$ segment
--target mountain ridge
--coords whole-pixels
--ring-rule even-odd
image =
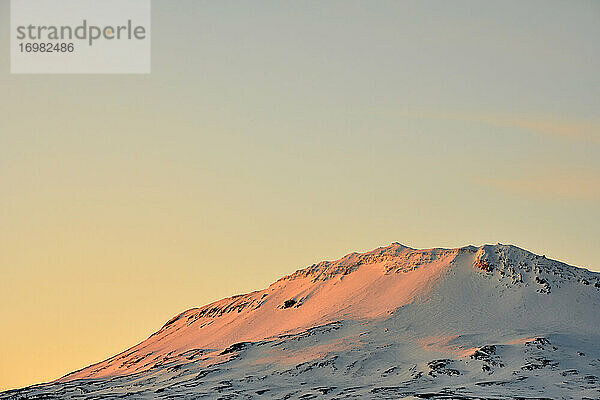
[[[84,391],[99,397],[135,392],[143,398],[195,396],[212,398],[217,393],[224,398],[255,398],[258,392],[269,398],[314,398],[419,398],[543,398],[547,386],[555,398],[600,398],[600,304],[600,274],[537,255],[516,246],[499,244],[455,248],[413,249],[396,242],[364,253],[352,253],[333,261],[321,261],[284,276],[262,290],[233,296],[179,313],[143,342],[110,358],[67,375],[50,384],[27,390],[42,394]],[[309,382],[315,385],[302,389]]]
[[[411,302],[420,294],[419,290],[425,291],[452,266],[456,258],[462,255],[474,255],[473,268],[489,275],[497,274],[511,280],[512,285],[539,285],[539,293],[549,293],[554,285],[546,275],[552,273],[558,279],[572,279],[576,276],[592,272],[538,256],[516,246],[499,244],[494,245],[468,246],[452,249],[440,248],[414,249],[395,242],[363,253],[350,253],[334,261],[323,261],[298,270],[279,279],[265,289],[222,299],[198,308],[189,309],[172,318],[142,343],[124,352],[150,345],[153,354],[165,355],[175,351],[183,354],[193,348],[206,347],[224,349],[238,341],[257,341],[292,333],[345,318],[355,319],[381,317],[401,306]],[[249,321],[240,319],[261,309],[273,297],[278,300],[270,305],[273,311],[293,310],[302,307],[326,290],[332,291],[334,286],[346,279],[353,279],[355,274],[362,274],[361,281],[392,274],[408,274],[416,271],[413,281],[416,286],[398,290],[380,288],[369,296],[378,295],[380,301],[367,307],[355,306],[346,313],[339,312],[351,298],[360,295],[359,291],[366,286],[355,283],[336,295],[325,299],[335,298],[337,309],[322,317],[324,307],[322,300],[310,318],[297,320],[251,334],[232,333],[223,340],[197,340],[209,326],[224,317],[231,317],[217,329],[221,332],[228,329],[225,325],[237,324],[235,329],[244,329]],[[63,377],[59,381],[89,377],[100,377],[139,371],[138,362],[132,362],[137,368],[111,368],[104,365],[109,359]],[[146,343],[154,338],[161,342],[173,336],[173,331],[181,331],[179,335],[188,339],[174,338],[177,344],[168,351],[161,350],[161,346]],[[583,280],[600,288],[600,273],[594,279],[592,275]],[[400,298],[390,301],[394,294],[400,294]],[[427,274],[417,271],[422,267],[426,268]],[[280,294],[282,286],[287,290],[285,295]],[[150,368],[153,364],[149,361],[144,368]],[[537,274],[535,278],[529,277],[532,273]],[[301,286],[296,288],[292,286],[297,283]],[[94,371],[93,366],[101,366]],[[217,334],[209,331],[207,335]],[[280,319],[283,314],[276,314]],[[93,372],[87,377],[86,372]],[[375,266],[374,270],[366,269]]]

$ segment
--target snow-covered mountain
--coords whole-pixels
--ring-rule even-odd
[[[352,253],[334,262],[320,262],[283,278],[263,290],[228,298],[177,315],[146,340],[120,354],[49,383],[1,393],[0,398],[88,399],[119,398],[203,398],[340,399],[351,398],[384,399],[420,398],[435,399],[570,399],[600,399],[600,274],[551,260],[510,245],[417,250],[396,243],[364,254]]]

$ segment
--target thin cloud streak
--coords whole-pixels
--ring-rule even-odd
[[[586,175],[570,175],[566,174],[558,175],[555,174],[547,176],[508,178],[486,177],[479,177],[475,179],[475,182],[480,185],[497,189],[503,192],[507,191],[509,192],[547,199],[561,199],[576,200],[595,201],[600,200],[600,176]]]
[[[600,126],[587,121],[585,122],[560,120],[553,118],[539,118],[528,116],[482,116],[479,121],[502,127],[506,127],[527,130],[534,133],[574,140],[600,143]]]
[[[408,112],[408,116],[429,119],[461,121],[482,123],[498,127],[509,128],[528,131],[535,134],[573,140],[600,144],[600,122],[596,121],[579,121],[540,116],[513,114],[503,114],[451,113]]]

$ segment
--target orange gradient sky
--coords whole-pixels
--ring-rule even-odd
[[[598,2],[508,1],[495,4],[480,2],[407,1],[209,2],[169,0],[153,2],[152,74],[144,76],[100,76],[9,75],[9,1],[0,0],[0,43],[5,54],[0,63],[0,390],[47,381],[115,354],[143,340],[178,312],[231,295],[260,288],[300,267],[398,241],[412,247],[455,247],[472,244],[507,242],[579,266],[600,271],[600,73],[600,6]]]

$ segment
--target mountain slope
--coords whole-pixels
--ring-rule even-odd
[[[3,396],[38,395],[65,398],[109,398],[134,393],[136,397],[243,398],[399,398],[412,396],[418,398],[600,398],[600,274],[553,261],[512,246],[499,245],[453,249],[414,250],[396,243],[364,254],[352,253],[336,261],[318,263],[279,280],[266,289],[220,301],[177,315],[144,342],[105,361],[67,375],[54,383],[7,393]]]

